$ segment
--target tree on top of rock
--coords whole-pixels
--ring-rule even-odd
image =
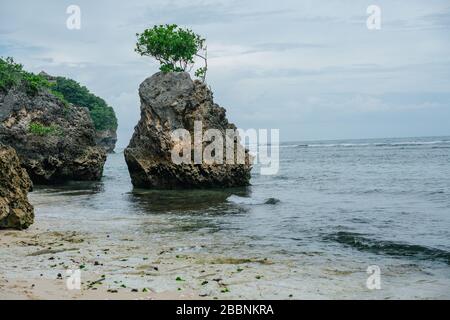
[[[206,76],[207,66],[207,48],[205,44],[205,39],[200,36],[189,29],[183,29],[174,24],[167,24],[155,26],[151,29],[147,29],[142,33],[136,33],[138,39],[136,45],[135,51],[143,56],[153,56],[160,64],[160,70],[163,72],[176,72],[191,71],[194,65],[196,56],[204,61],[204,66],[195,71],[195,75],[204,81]]]

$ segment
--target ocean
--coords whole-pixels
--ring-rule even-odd
[[[359,298],[363,299],[450,298],[450,137],[350,140],[281,143],[280,147],[280,169],[277,175],[263,176],[254,168],[250,187],[229,189],[163,191],[133,189],[122,152],[109,155],[102,181],[93,183],[78,182],[56,187],[39,186],[29,196],[36,209],[36,220],[44,220],[49,229],[60,231],[74,231],[84,234],[97,234],[102,246],[118,250],[129,259],[125,267],[133,268],[134,249],[140,252],[156,250],[157,246],[167,248],[190,259],[184,261],[183,276],[195,282],[202,266],[237,269],[229,274],[229,298]],[[157,277],[146,280],[158,291],[177,287],[169,282],[173,273],[164,282]],[[374,288],[367,285],[369,265],[379,267],[379,287]],[[137,287],[142,280],[127,274],[128,280]],[[109,270],[117,277],[123,272],[118,266]],[[122,246],[125,238],[133,242],[133,246],[126,249]],[[240,265],[252,270],[243,273]],[[209,295],[220,294],[209,288]]]

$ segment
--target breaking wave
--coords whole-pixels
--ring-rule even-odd
[[[439,147],[440,144],[442,148],[446,148],[450,147],[450,140],[436,140],[434,141],[416,141],[394,142],[384,142],[348,143],[330,143],[294,144],[290,144],[280,145],[280,148],[314,148],[339,147],[343,148],[358,147],[407,147],[422,146],[426,146],[430,145],[434,148]]]
[[[450,266],[450,252],[440,249],[423,246],[390,241],[377,240],[365,237],[361,234],[341,231],[324,237],[328,240],[334,241],[356,249],[362,251],[380,254],[402,257],[411,257],[426,260],[439,260],[444,262]]]

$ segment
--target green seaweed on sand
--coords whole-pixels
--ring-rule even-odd
[[[240,258],[225,257],[221,258],[216,258],[212,261],[209,263],[214,264],[239,264],[254,263],[258,263],[268,265],[273,264],[273,262],[272,262],[266,258],[262,259],[254,258]]]

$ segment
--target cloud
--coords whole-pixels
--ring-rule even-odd
[[[280,127],[282,140],[343,137],[340,130],[350,137],[366,137],[387,132],[403,135],[421,129],[417,134],[450,133],[444,123],[450,104],[450,44],[446,39],[450,30],[448,2],[444,1],[423,2],[414,0],[407,3],[379,0],[382,11],[382,30],[369,32],[366,27],[366,8],[371,3],[364,1],[319,2],[306,0],[266,1],[255,0],[231,1],[182,0],[169,2],[160,0],[112,1],[77,1],[82,13],[82,30],[72,31],[65,27],[67,1],[45,1],[33,2],[19,0],[2,3],[0,14],[0,56],[11,55],[28,69],[37,72],[44,70],[51,74],[70,77],[80,82],[102,97],[115,108],[119,118],[119,146],[126,146],[139,116],[139,98],[136,89],[144,79],[158,70],[158,65],[151,58],[138,56],[133,50],[135,43],[135,33],[157,23],[175,23],[189,27],[207,38],[209,61],[208,84],[213,88],[216,101],[227,109],[229,119],[242,128]],[[421,118],[429,121],[417,127]]]
[[[419,30],[450,29],[450,7],[442,7],[444,8],[439,8],[435,11],[430,13],[421,13],[426,10],[422,10],[420,14],[407,14],[399,15],[403,18],[395,18],[385,19],[384,26],[387,28],[394,30]]]
[[[140,15],[129,20],[126,26],[134,25],[145,26],[156,24],[176,23],[180,25],[193,26],[213,24],[225,24],[238,22],[241,23],[245,21],[276,16],[286,14],[287,10],[278,9],[266,10],[251,8],[245,10],[239,9],[241,2],[235,1],[230,1],[222,2],[218,1],[213,3],[188,1],[190,2],[166,2],[154,4],[150,7],[146,6],[142,6]]]
[[[278,52],[294,50],[301,49],[310,49],[325,48],[328,46],[324,44],[315,43],[311,43],[289,42],[267,42],[261,43],[254,44],[247,50],[242,52],[242,54],[254,53],[259,52]]]
[[[450,8],[446,8],[445,12],[429,14],[422,17],[422,19],[424,23],[428,23],[433,26],[437,28],[444,28],[448,29],[450,26]]]

